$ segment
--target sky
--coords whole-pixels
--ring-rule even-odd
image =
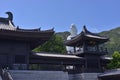
[[[85,24],[89,31],[96,32],[96,33],[98,32],[110,30],[112,29],[120,26],[120,0],[0,0],[0,17],[7,17],[7,13],[6,15],[5,12],[10,11],[12,12],[14,17],[13,20],[15,26],[19,26],[20,28],[29,29],[40,28],[40,26],[42,30],[45,30],[53,28],[57,32],[69,31],[70,29],[71,24],[75,24],[79,32],[81,31],[83,26],[84,26]]]

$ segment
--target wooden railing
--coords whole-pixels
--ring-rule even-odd
[[[107,48],[102,48],[102,47],[98,49],[91,49],[93,48],[89,49],[91,48],[83,49],[84,48],[78,49],[75,53],[75,54],[88,53],[92,53],[103,54],[107,54],[108,53]]]

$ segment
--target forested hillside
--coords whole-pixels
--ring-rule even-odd
[[[105,46],[107,47],[110,54],[111,54],[115,51],[120,51],[120,27],[118,27],[116,28],[108,31],[104,31],[99,34],[105,36],[109,37],[109,41],[107,42]]]
[[[55,34],[63,39],[64,42],[70,34],[68,31],[64,31],[66,32],[59,32]]]

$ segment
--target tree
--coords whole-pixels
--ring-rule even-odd
[[[117,51],[116,50],[112,56],[113,59],[111,61],[108,65],[109,70],[110,69],[113,69],[120,68],[120,53]]]
[[[64,44],[62,38],[56,35],[54,35],[51,39],[44,44],[40,46],[33,51],[38,52],[45,52],[58,53],[62,53],[62,54],[66,53],[66,49]]]

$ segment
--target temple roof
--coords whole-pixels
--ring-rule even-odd
[[[108,61],[112,60],[112,57],[102,56],[101,55],[101,59],[106,60],[110,60]]]
[[[96,44],[100,44],[105,42],[109,40],[107,37],[101,36],[95,33],[93,33],[87,30],[88,29],[84,26],[82,31],[81,32],[81,33],[74,37],[70,40],[65,41],[65,44],[68,46],[79,46],[83,44],[83,42],[89,42],[87,43],[91,45],[94,41]]]
[[[51,53],[41,52],[39,53],[31,53],[30,58],[30,63],[35,64],[33,63],[37,63],[38,65],[38,63],[49,64],[57,64],[62,65],[60,64],[71,65],[75,64],[79,65],[77,64],[82,65],[84,64],[84,60],[86,60],[84,58],[73,55],[69,55],[54,53],[56,54]]]
[[[5,12],[8,14],[8,18],[6,18],[0,17],[0,39],[3,39],[16,40],[29,42],[30,44],[31,49],[32,49],[38,46],[39,45],[43,44],[44,43],[49,40],[54,33],[54,29],[44,30],[40,30],[40,28],[34,29],[22,29],[18,27],[16,27],[12,21],[13,19],[13,14],[10,12]]]
[[[102,67],[103,66],[107,66],[108,62],[109,64],[112,59],[111,57],[103,56],[100,57]]]
[[[44,57],[50,57],[63,58],[69,58],[73,59],[71,58],[76,59],[84,59],[84,58],[73,55],[69,55],[59,54],[55,54],[51,53],[53,54],[49,53],[34,53],[33,55]]]
[[[11,12],[6,12],[7,15],[8,13],[8,18],[6,18],[0,17],[0,29],[12,30],[16,30],[16,29],[13,22],[12,23],[13,17],[13,16]]]
[[[114,70],[110,70],[106,71],[98,76],[98,78],[105,80],[120,80],[120,69],[112,69]]]

